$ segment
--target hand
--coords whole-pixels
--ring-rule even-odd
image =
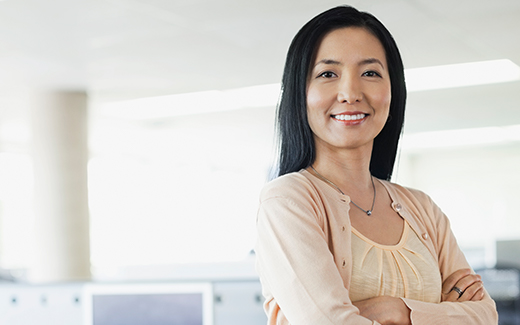
[[[451,274],[443,283],[442,290],[441,301],[459,302],[470,301],[479,301],[483,299],[484,295],[484,287],[480,275],[472,274],[470,269],[460,269]],[[455,287],[459,288],[463,293],[459,298],[459,293],[452,289]]]
[[[376,321],[383,325],[411,325],[410,314],[410,310],[402,300],[398,298],[387,296],[381,296],[372,298],[352,303],[360,310],[360,315],[374,321]]]

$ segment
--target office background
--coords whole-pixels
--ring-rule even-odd
[[[157,280],[223,277],[229,279],[254,278],[253,254],[258,193],[269,177],[275,155],[274,114],[286,51],[295,32],[315,14],[343,2],[336,1],[136,0],[2,0],[0,6],[0,270],[4,278],[31,284],[77,280],[96,281]],[[402,52],[410,88],[404,135],[394,180],[404,185],[419,188],[430,194],[450,218],[455,234],[474,268],[493,268],[502,257],[510,265],[520,260],[520,214],[516,205],[520,196],[520,2],[512,0],[449,1],[405,0],[348,1],[350,5],[377,15],[392,32]],[[458,64],[485,62],[466,70]],[[450,84],[461,78],[461,84]]]

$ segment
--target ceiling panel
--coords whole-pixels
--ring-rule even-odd
[[[226,89],[279,82],[289,41],[303,23],[321,11],[342,3],[338,1],[300,1],[294,0],[253,2],[233,0],[89,0],[6,0],[0,2],[0,80],[0,112],[21,110],[10,96],[37,88],[56,89],[85,89],[95,103],[217,89]],[[380,18],[393,33],[400,47],[407,68],[494,59],[508,58],[520,65],[520,44],[517,40],[520,29],[520,2],[509,0],[487,0],[469,1],[385,0],[363,1],[350,2],[361,9],[370,11]],[[417,131],[429,129],[480,126],[484,124],[520,124],[518,104],[519,83],[506,84],[410,94],[409,121],[416,121],[409,130]],[[450,119],[446,121],[443,114],[450,114]],[[480,112],[472,115],[466,112]]]

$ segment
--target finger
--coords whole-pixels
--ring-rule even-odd
[[[442,297],[442,301],[446,301],[455,302],[461,297],[464,292],[457,286],[455,286],[450,292]]]
[[[464,292],[464,291],[475,283],[481,281],[481,276],[477,274],[469,274],[471,275],[467,275],[458,281],[455,285],[457,287],[462,291]]]
[[[442,288],[442,292],[446,295],[449,295],[452,289],[456,284],[459,281],[464,277],[471,274],[471,270],[469,269],[461,269],[456,271],[449,276],[444,280]]]
[[[459,302],[468,301],[472,300],[472,299],[479,290],[483,289],[483,283],[480,281],[476,281],[478,282],[475,282],[471,285],[466,288],[464,292],[459,298],[458,300]]]
[[[459,293],[455,291],[451,291],[451,292],[444,296],[447,297],[443,300],[445,301],[454,302],[458,301],[459,297]]]
[[[474,295],[478,289],[478,286],[471,289],[466,296],[463,297],[467,289],[471,287],[474,283],[482,282],[480,275],[476,274],[468,274],[461,279],[454,285],[449,293],[443,297],[442,301],[466,301],[471,299]],[[454,289],[456,286],[461,292]]]
[[[483,299],[485,295],[484,287],[482,284],[482,286],[475,294],[471,299],[471,301],[481,301]]]

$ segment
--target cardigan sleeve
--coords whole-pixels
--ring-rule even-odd
[[[266,309],[278,308],[281,312],[267,310],[270,320],[269,324],[327,325],[372,324],[379,324],[359,315],[359,311],[351,302],[328,245],[323,228],[323,219],[316,204],[313,204],[312,195],[305,191],[291,190],[264,192],[261,199],[257,222],[258,237],[256,246],[257,268],[263,286],[269,293]]]
[[[487,325],[498,324],[498,316],[495,303],[486,291],[484,298],[480,301],[454,302],[442,302],[438,304],[429,303],[403,298],[402,299],[411,310],[411,320],[413,325],[434,324],[480,325]],[[425,223],[438,255],[439,270],[443,281],[457,270],[470,267],[455,238],[451,230],[449,220],[435,203],[426,195],[421,192],[420,196],[422,196],[425,203],[425,212],[430,218]]]

